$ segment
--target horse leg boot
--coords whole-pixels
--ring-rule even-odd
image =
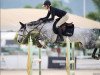
[[[64,41],[62,33],[62,30],[59,26],[58,28],[58,33],[57,38],[55,42],[55,43],[59,43]]]

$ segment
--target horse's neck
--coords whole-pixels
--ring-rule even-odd
[[[28,32],[33,31],[34,31],[34,29],[37,31],[41,31],[41,33],[45,34],[44,32],[46,32],[46,36],[47,35],[52,36],[53,30],[52,29],[54,21],[46,23],[42,23],[39,25],[34,25],[36,26],[32,25],[30,26],[26,25],[28,26],[26,27]],[[37,28],[35,27],[38,26]]]
[[[28,32],[33,31],[34,27],[32,26],[27,26],[26,28],[28,29],[26,29]]]
[[[53,31],[53,24],[54,22],[53,21],[48,23],[43,24],[38,27],[38,31],[39,29],[43,36],[44,35],[46,38],[47,39],[50,41],[54,42],[56,39],[56,35]],[[52,38],[53,38],[53,39],[52,40]]]
[[[44,23],[43,23],[40,25],[39,25],[38,29],[42,29],[42,31],[47,30],[45,31],[52,30],[53,24],[53,20],[52,22]]]

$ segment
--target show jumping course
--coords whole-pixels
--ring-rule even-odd
[[[69,39],[68,38],[67,36],[66,41],[67,46],[66,51],[66,69],[67,75],[75,75],[75,64],[74,51],[74,43],[71,43]],[[39,48],[39,59],[34,59],[33,61],[32,57],[32,53],[31,49],[30,49],[32,45],[32,40],[30,35],[30,38],[28,40],[28,54],[27,67],[27,71],[28,75],[32,75],[32,63],[34,63],[36,61],[40,62],[39,63],[39,75],[41,75],[41,61],[42,63],[41,58],[41,48]]]
[[[36,9],[1,9],[1,30],[5,30],[8,31],[12,30],[16,31],[15,30],[17,31],[19,27],[18,24],[19,26],[19,21],[21,21],[25,23],[29,22],[30,21],[36,20],[41,17],[45,15],[45,13],[48,13],[44,10]],[[67,37],[66,41],[67,45],[66,52],[66,71],[67,71],[66,75],[72,75],[76,73],[74,73],[75,67],[75,63],[74,52],[73,48],[74,50],[74,43],[71,43],[68,39]],[[95,21],[90,20],[85,18],[79,17],[80,16],[70,14],[70,18],[68,22],[69,22],[73,21],[76,26],[77,27],[84,28],[88,28],[92,29],[95,28],[99,29],[98,28],[100,29],[100,23]],[[31,48],[32,43],[31,36],[28,41],[28,54],[27,67],[27,71],[28,75],[32,75],[32,63],[35,63],[33,62],[38,61],[39,63],[39,75],[41,75],[41,48],[39,48],[39,59],[35,60],[32,59],[32,52],[30,48]],[[2,73],[5,73],[0,75],[8,75],[6,74],[10,75],[14,74],[17,75],[21,74],[22,75],[21,73],[17,74],[19,72],[12,72],[12,70],[10,74],[8,73],[10,72],[6,71]],[[86,72],[86,69],[84,72],[80,72],[79,75],[85,75],[85,72],[87,74],[86,75],[93,75],[91,74],[95,71],[92,72],[91,70],[92,73],[89,72],[91,71],[88,71]],[[48,74],[47,74],[47,70],[45,75],[50,75],[49,74],[49,71]],[[58,72],[57,72],[58,74],[57,75],[60,73]],[[61,74],[60,75],[63,73],[61,71]],[[27,73],[23,74],[25,75]],[[41,11],[41,15],[40,13]],[[20,18],[19,16],[20,14]],[[13,15],[13,19],[12,17]],[[100,72],[99,70],[98,72]]]

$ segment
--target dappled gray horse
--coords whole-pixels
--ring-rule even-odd
[[[27,36],[33,31],[38,32],[40,32],[40,35],[39,35],[42,41],[45,41],[46,40],[51,43],[54,43],[55,39],[56,41],[57,36],[58,35],[54,33],[55,31],[53,30],[57,30],[57,27],[52,25],[54,24],[53,23],[55,22],[51,21],[53,22],[41,23],[41,21],[34,21],[32,22],[31,22],[24,24],[20,22],[21,26],[21,27],[18,32],[17,41],[20,43],[22,43]],[[86,48],[90,48],[88,49],[93,48],[97,48],[96,40],[98,39],[93,29],[87,29],[76,27],[74,27],[73,35],[69,36],[68,37],[70,41],[75,42],[81,42],[81,47],[85,50]],[[95,53],[97,52],[93,52],[92,56],[95,58],[96,58]],[[64,38],[65,41],[67,36],[63,36]]]

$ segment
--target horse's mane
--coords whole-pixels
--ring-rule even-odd
[[[28,27],[29,26],[35,25],[33,26],[38,25],[39,25],[52,23],[56,20],[52,21],[42,22],[38,20],[36,21],[32,21],[28,23]]]

